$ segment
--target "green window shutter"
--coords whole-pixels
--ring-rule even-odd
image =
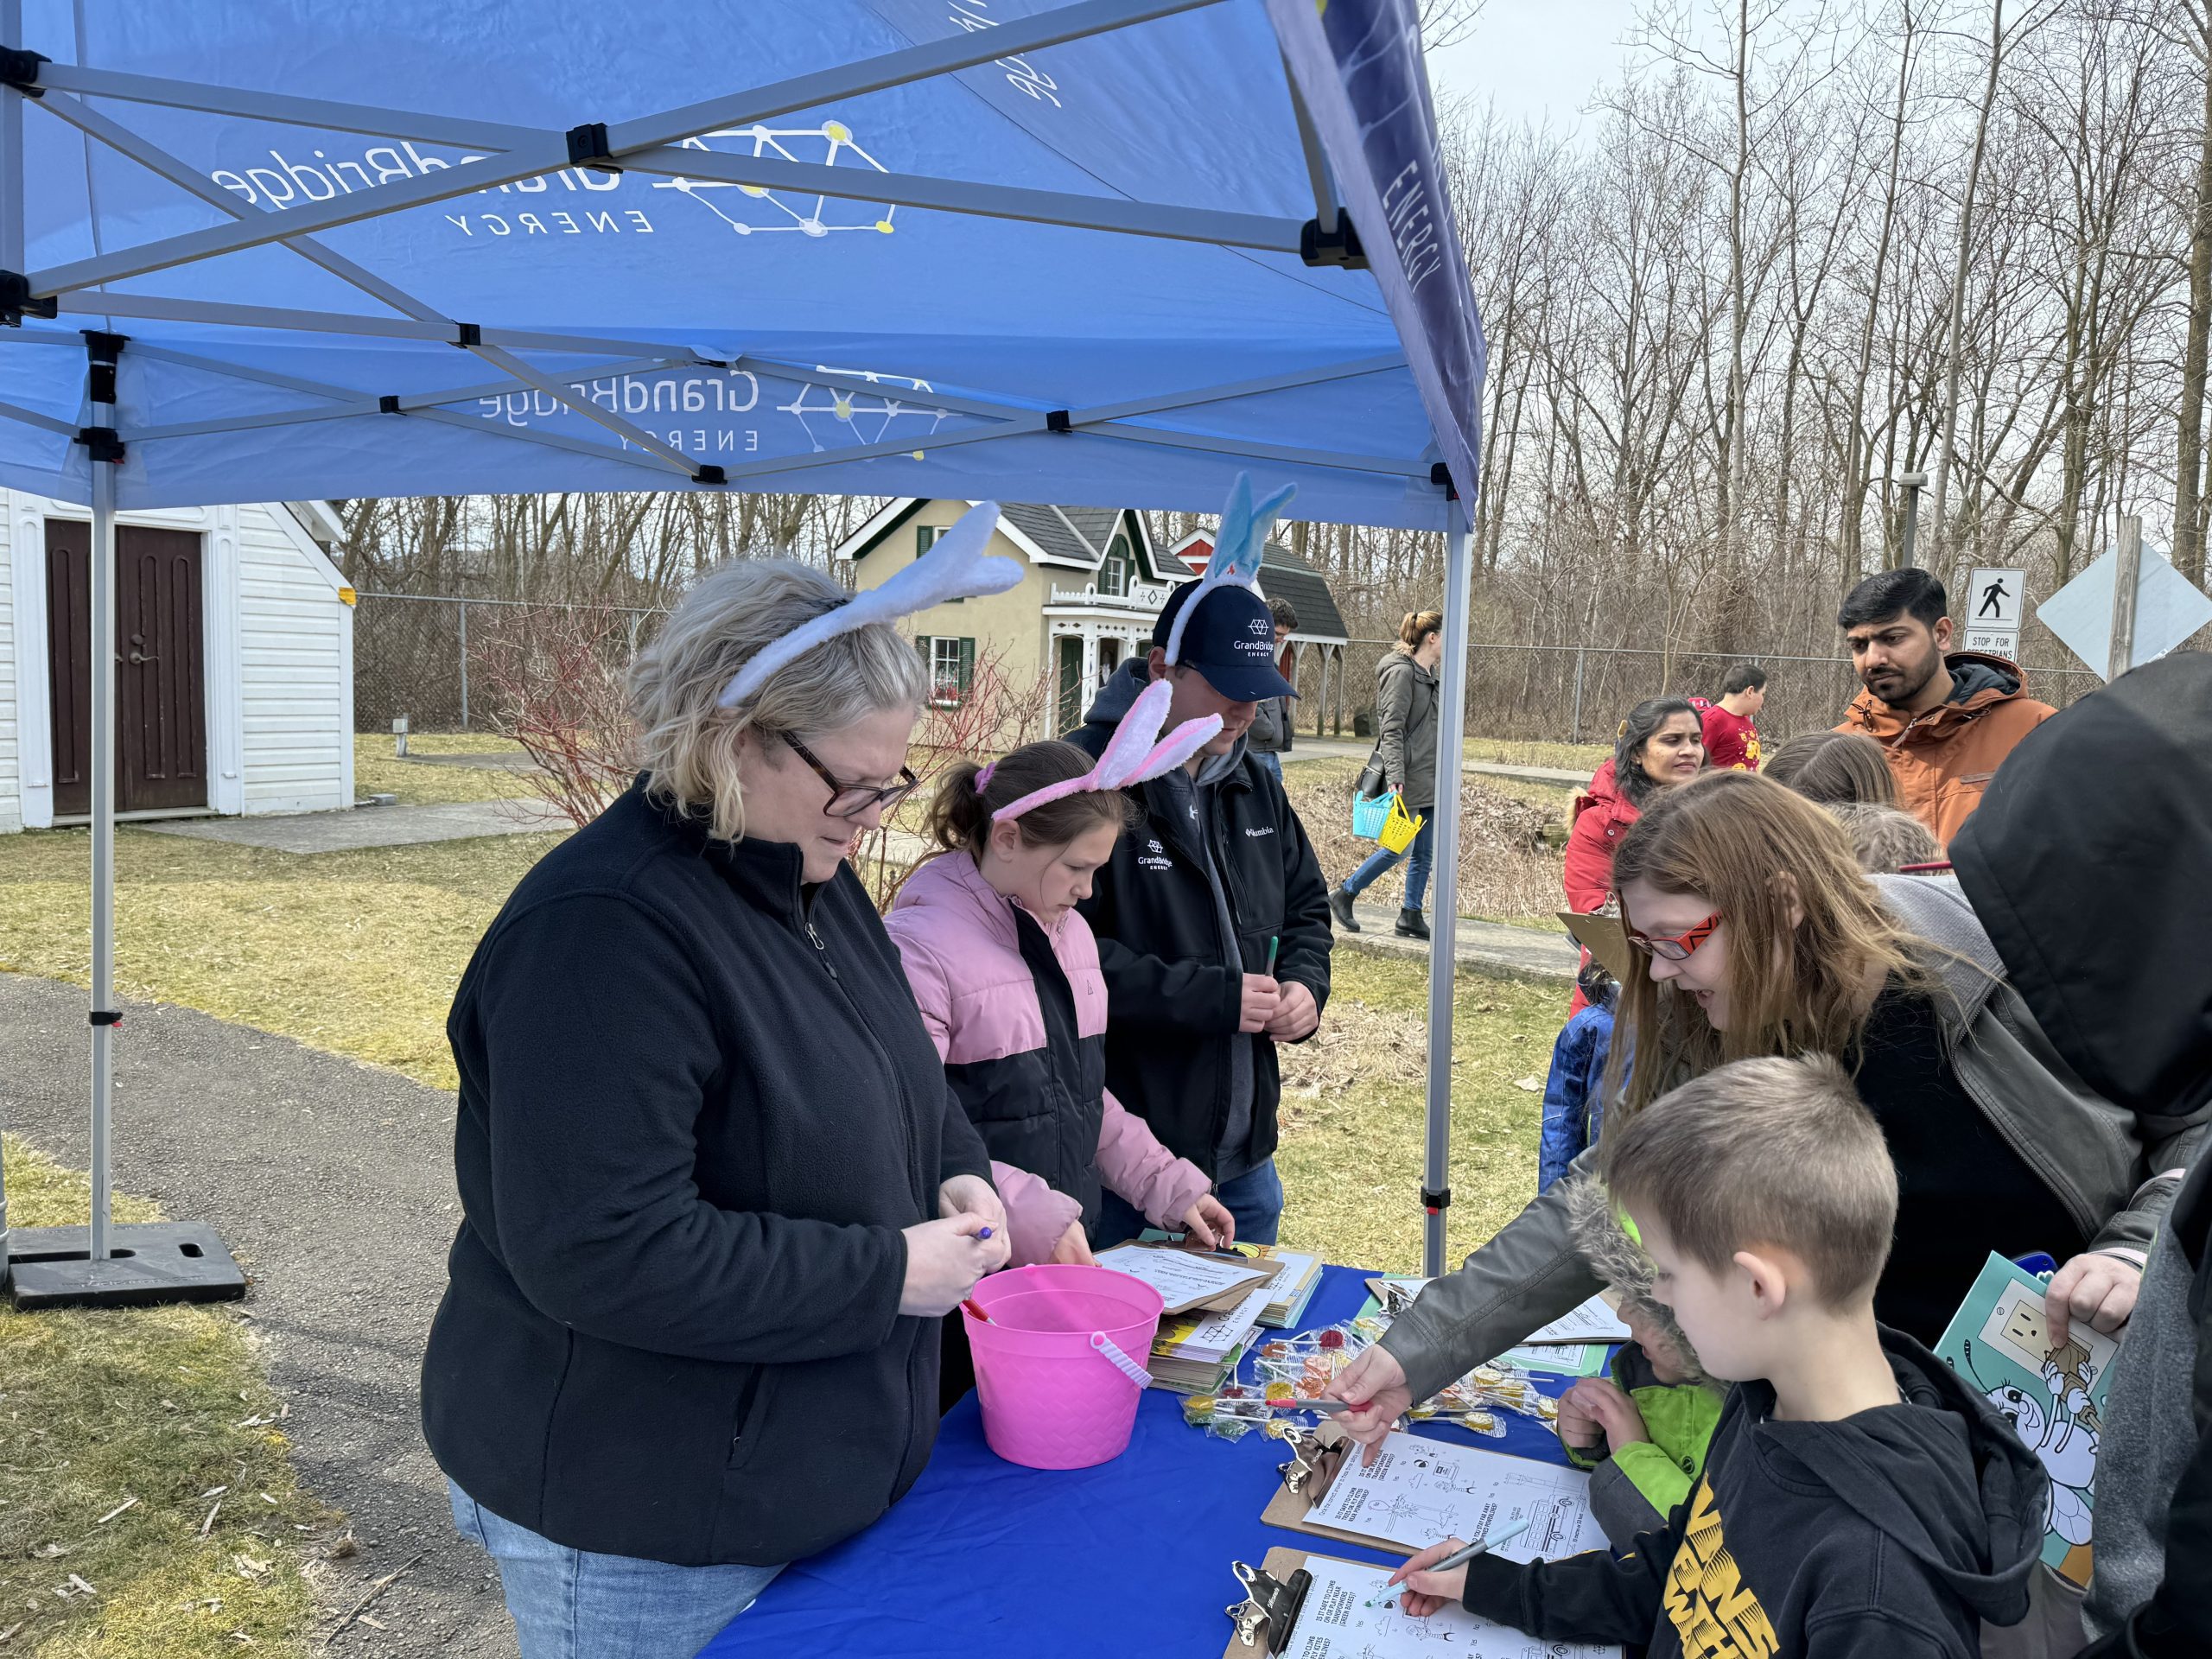
[[[940,532],[937,527],[924,525],[916,527],[916,556],[919,557],[929,551]]]
[[[931,661],[932,641],[930,636],[917,635],[915,640],[918,653],[925,669],[929,666]]]
[[[959,639],[957,677],[958,689],[963,694],[971,691],[975,657],[975,639],[964,637]]]

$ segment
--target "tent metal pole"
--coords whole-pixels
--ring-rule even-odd
[[[34,426],[73,441],[78,432],[75,427],[47,415],[9,403],[0,402],[0,417]]]
[[[1284,70],[1309,181],[1316,202],[1318,227],[1323,237],[1335,237],[1342,213],[1324,148],[1314,125],[1294,74],[1285,59]]]
[[[20,271],[24,264],[25,240],[22,109],[24,95],[12,86],[0,88],[0,270]],[[14,47],[22,40],[22,0],[0,0],[0,42]],[[5,1278],[5,1252],[0,1249],[0,1278]]]
[[[109,1260],[114,1003],[114,840],[117,776],[116,640],[115,452],[95,445],[91,451],[92,525],[89,571],[91,772],[92,933],[90,1006],[91,1082],[89,1259],[96,1263]],[[116,337],[91,333],[91,427],[113,429]]]
[[[102,292],[56,297],[57,309],[65,314],[206,323],[250,329],[316,333],[357,338],[387,338],[447,345],[456,344],[456,328],[450,323],[283,308],[269,308],[166,297]],[[539,350],[627,358],[658,343],[644,339],[618,340],[486,327],[481,329],[482,341],[519,350]]]
[[[1450,1203],[1449,1159],[1458,904],[1457,883],[1460,830],[1459,805],[1468,671],[1471,591],[1471,532],[1466,505],[1456,499],[1451,503],[1446,548],[1445,645],[1440,703],[1435,822],[1432,830],[1433,863],[1429,998],[1426,1149],[1422,1201],[1424,1208],[1423,1274],[1433,1278],[1445,1272],[1446,1216]]]

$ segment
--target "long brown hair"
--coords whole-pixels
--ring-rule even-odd
[[[1662,791],[1623,840],[1614,857],[1614,890],[1639,880],[1668,893],[1699,893],[1724,918],[1728,934],[1729,1030],[1715,1032],[1691,998],[1652,980],[1642,959],[1623,984],[1605,1078],[1605,1096],[1634,1110],[1682,1082],[1738,1058],[1815,1052],[1851,1063],[1864,1030],[1875,971],[1932,995],[1940,983],[1923,963],[1924,948],[1891,916],[1859,869],[1849,838],[1831,815],[1783,786],[1756,774],[1731,770],[1706,775],[1678,789]],[[1792,900],[1802,908],[1802,920],[1791,924]],[[1637,923],[1624,897],[1623,923]]]
[[[1076,745],[1050,739],[1018,748],[997,761],[979,789],[986,767],[972,760],[956,763],[931,798],[924,831],[942,850],[963,850],[979,859],[990,834],[993,813],[1036,790],[1084,776],[1095,764],[1093,758]],[[1135,811],[1135,804],[1121,790],[1081,791],[1030,810],[1014,820],[1026,845],[1064,846],[1101,823],[1111,823],[1118,831],[1128,827]]]
[[[1861,804],[1895,807],[1900,804],[1896,781],[1880,743],[1861,733],[1823,731],[1790,738],[1765,763],[1765,774],[1803,797],[1822,805]]]

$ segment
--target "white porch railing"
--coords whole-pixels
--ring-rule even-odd
[[[1167,584],[1130,582],[1126,592],[1119,594],[1103,593],[1094,581],[1080,588],[1067,588],[1056,584],[1051,588],[1051,605],[1078,605],[1156,613],[1163,607],[1173,588]]]

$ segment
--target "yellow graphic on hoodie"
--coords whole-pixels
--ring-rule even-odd
[[[1723,1525],[1708,1485],[1701,1478],[1694,1497],[1684,1539],[1670,1567],[1662,1607],[1680,1639],[1686,1659],[1771,1659],[1778,1651],[1778,1641],[1765,1611],[1742,1578],[1723,1535]]]

